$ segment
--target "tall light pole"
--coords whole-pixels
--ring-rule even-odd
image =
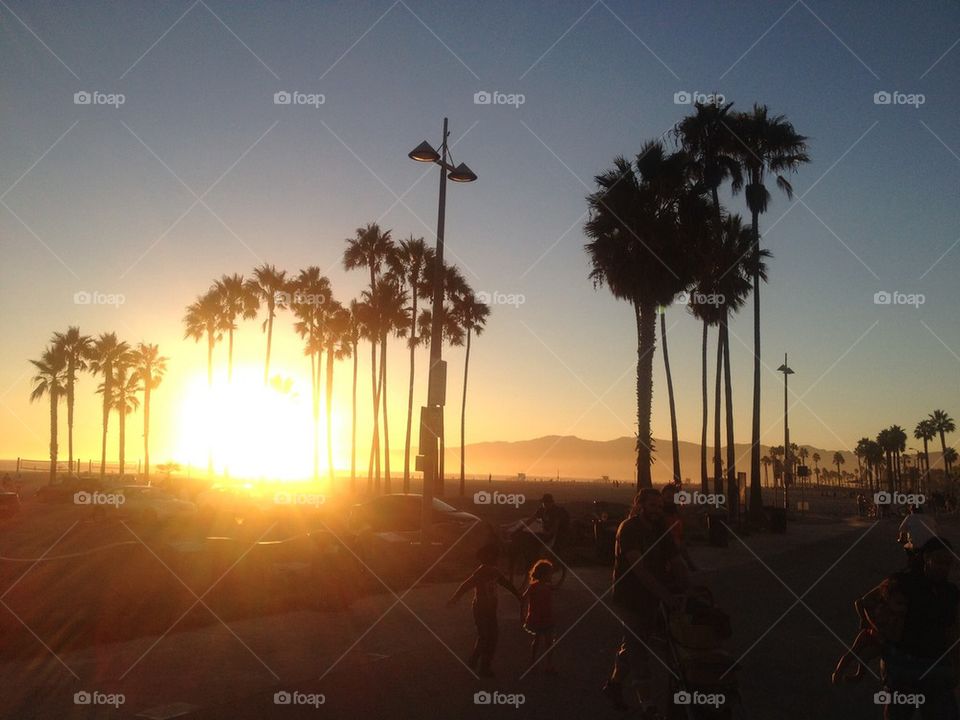
[[[788,377],[795,372],[787,365],[787,355],[785,352],[784,363],[776,370],[784,374],[784,472],[783,476],[784,480],[784,508],[789,509],[787,489],[792,483],[792,474],[791,455],[788,412]]]
[[[440,165],[439,198],[432,299],[432,321],[430,339],[430,356],[427,404],[421,408],[419,444],[419,457],[423,478],[421,521],[421,546],[424,551],[429,547],[429,531],[432,520],[433,499],[438,479],[439,455],[439,435],[442,424],[442,409],[445,403],[446,379],[446,365],[442,358],[444,279],[445,275],[443,258],[446,196],[446,180],[467,183],[475,181],[478,177],[463,162],[455,167],[447,160],[450,156],[448,145],[448,119],[444,118],[440,153],[425,140],[407,155],[415,161],[432,163]]]

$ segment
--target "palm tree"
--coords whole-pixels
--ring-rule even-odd
[[[936,437],[937,433],[930,418],[925,418],[917,423],[915,427],[914,434],[915,439],[923,440],[923,463],[925,468],[924,473],[924,489],[928,488],[930,470],[929,461],[929,454],[928,443]]]
[[[939,434],[944,465],[945,477],[949,477],[952,463],[946,456],[945,434],[954,432],[956,428],[954,420],[950,417],[948,413],[941,409],[937,409],[930,414],[929,418],[932,424],[933,429]]]
[[[304,341],[304,354],[310,358],[311,366],[311,377],[313,428],[313,481],[319,480],[320,448],[319,432],[322,358],[326,340],[325,333],[328,316],[328,308],[334,303],[329,279],[322,275],[320,267],[312,266],[300,271],[290,285],[291,293],[290,307],[296,320],[294,324],[295,333]]]
[[[367,268],[370,282],[367,292],[372,292],[382,269],[395,249],[389,230],[383,231],[377,223],[369,223],[363,227],[356,228],[354,237],[345,239],[347,245],[343,257],[343,267],[347,270]],[[368,472],[368,489],[372,484],[375,467],[378,486],[380,481],[379,429],[379,408],[377,358],[377,350],[379,335],[375,328],[371,334],[368,329],[366,336],[371,344],[371,384],[374,401],[373,435],[370,468]]]
[[[399,281],[409,300],[410,324],[408,338],[410,361],[406,428],[404,450],[404,471],[403,488],[405,493],[410,491],[410,453],[412,428],[415,361],[415,351],[420,342],[416,329],[418,314],[418,299],[428,297],[430,286],[428,279],[434,268],[435,258],[434,251],[426,245],[423,239],[411,237],[398,242],[394,253],[388,258],[391,268],[391,272]]]
[[[958,457],[958,453],[954,448],[950,447],[946,447],[943,452],[943,456],[946,466],[951,467],[956,463]]]
[[[838,478],[840,478],[842,474],[841,467],[845,463],[845,459],[843,455],[840,451],[836,451],[833,456],[833,464],[835,464],[837,468]]]
[[[101,375],[103,379],[102,425],[100,476],[101,483],[105,480],[106,465],[107,437],[110,411],[112,407],[111,400],[113,394],[114,372],[114,366],[118,359],[130,349],[126,342],[119,342],[115,333],[103,333],[93,343],[89,358],[89,366],[91,373]]]
[[[228,334],[228,383],[232,383],[234,332],[237,327],[237,318],[248,319],[255,318],[259,305],[259,295],[249,284],[245,282],[243,276],[236,273],[232,275],[223,275],[220,280],[216,281],[213,287],[219,298],[221,305],[223,321]]]
[[[891,494],[896,490],[895,481],[896,477],[894,469],[894,454],[897,442],[890,428],[886,428],[878,433],[876,441],[882,450],[886,460],[887,489]]]
[[[472,336],[482,334],[490,311],[489,306],[482,302],[478,301],[473,293],[469,292],[454,305],[452,311],[459,325],[466,332],[466,349],[464,369],[463,392],[461,412],[460,453],[460,496],[465,495],[465,424],[467,388],[468,375]]]
[[[125,431],[127,414],[139,408],[139,401],[136,395],[141,389],[138,375],[136,371],[136,357],[134,352],[129,349],[117,357],[114,363],[114,380],[111,386],[109,398],[110,407],[118,413],[119,423],[119,474],[122,480],[125,472]],[[106,398],[108,391],[102,383],[97,392],[103,392]]]
[[[809,162],[806,137],[798,134],[791,123],[782,115],[769,115],[766,105],[754,105],[752,111],[735,113],[731,131],[737,142],[735,150],[742,167],[742,173],[733,177],[733,192],[744,189],[747,206],[751,214],[751,227],[753,238],[754,275],[753,279],[754,339],[753,403],[751,443],[751,497],[754,493],[753,486],[759,483],[760,463],[760,416],[761,346],[759,285],[760,243],[759,217],[769,209],[770,193],[764,184],[768,176],[774,174],[776,186],[792,199],[792,186],[783,174],[798,169],[801,164]]]
[[[92,340],[89,336],[81,335],[78,327],[71,325],[65,333],[55,332],[51,342],[63,353],[67,363],[65,385],[65,393],[67,409],[68,447],[68,461],[70,475],[74,473],[73,433],[75,398],[75,389],[77,373],[87,369],[87,361],[92,345]]]
[[[213,371],[213,354],[216,343],[222,340],[222,332],[226,327],[220,297],[214,288],[197,298],[195,302],[188,306],[183,321],[185,325],[185,339],[194,339],[197,343],[205,338],[207,342],[207,371],[209,402],[212,403]],[[208,448],[208,475],[212,477],[213,473],[213,452],[211,444]]]
[[[39,401],[45,396],[50,399],[50,470],[49,483],[53,484],[56,480],[58,453],[58,405],[64,395],[68,378],[68,360],[66,355],[60,347],[55,344],[46,349],[39,360],[29,360],[37,372],[32,379],[34,386],[30,396],[30,402]]]
[[[585,247],[591,267],[590,276],[596,287],[606,284],[615,298],[630,302],[633,307],[638,336],[637,349],[637,488],[651,487],[652,438],[651,433],[653,355],[655,351],[657,309],[674,298],[677,280],[689,282],[692,278],[692,259],[677,240],[677,213],[679,200],[689,193],[686,170],[687,160],[683,153],[667,154],[660,142],[648,142],[633,162],[617,157],[612,168],[595,177],[598,190],[587,197],[590,216],[584,229],[590,241]]]
[[[150,477],[150,459],[149,446],[151,402],[151,394],[161,383],[166,372],[168,358],[159,355],[159,347],[155,344],[140,343],[135,352],[135,358],[136,376],[140,383],[144,396],[143,404],[144,418],[144,479],[149,485]]]
[[[907,433],[898,425],[894,425],[889,428],[891,441],[894,457],[896,473],[896,479],[898,488],[902,487],[901,462],[902,453],[906,450]]]
[[[356,488],[356,429],[357,425],[356,410],[358,363],[358,345],[362,332],[362,323],[359,303],[355,300],[351,300],[349,308],[349,320],[343,341],[350,347],[350,355],[353,359],[352,393],[351,434],[351,492],[355,492]]]
[[[821,455],[816,451],[812,453],[811,459],[813,460],[815,467],[815,473],[817,480],[817,484],[819,484],[820,474],[819,462],[821,461]]]
[[[722,366],[726,415],[727,498],[738,498],[733,418],[732,385],[728,327],[730,316],[742,308],[752,287],[753,277],[766,281],[766,261],[770,256],[769,250],[760,251],[759,258],[750,252],[751,240],[749,230],[745,228],[739,215],[728,215],[723,221],[722,241],[716,249],[715,266],[721,274],[713,283],[719,314],[718,360],[717,364],[718,380]],[[757,498],[751,493],[751,503]]]
[[[773,462],[769,455],[764,455],[761,459],[761,463],[763,467],[764,471],[764,484],[769,486],[769,467]]]
[[[253,276],[245,281],[246,288],[252,297],[256,299],[256,306],[265,305],[267,309],[267,316],[261,329],[267,333],[266,353],[264,377],[264,384],[268,385],[272,345],[273,328],[276,312],[287,308],[289,293],[285,270],[279,270],[274,266],[265,263],[253,269]]]
[[[368,312],[367,322],[370,332],[376,333],[380,348],[379,378],[375,393],[374,409],[377,414],[382,403],[383,418],[384,464],[384,491],[389,493],[391,489],[387,378],[387,340],[390,335],[402,336],[407,331],[409,320],[404,294],[394,278],[388,276],[378,280],[371,291],[363,291],[363,296]],[[379,461],[379,445],[376,445],[377,461]]]

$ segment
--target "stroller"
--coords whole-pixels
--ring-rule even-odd
[[[732,717],[733,705],[739,698],[735,658],[723,649],[723,644],[731,635],[730,617],[715,604],[711,590],[702,586],[694,586],[685,594],[683,608],[672,612],[661,609],[664,624],[669,663],[675,675],[671,680],[671,690],[668,716],[669,720],[724,720]]]

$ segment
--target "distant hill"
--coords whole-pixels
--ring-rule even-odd
[[[529,478],[548,477],[597,479],[605,475],[617,480],[633,481],[636,457],[635,438],[622,437],[606,441],[587,440],[574,436],[546,436],[529,440],[484,442],[466,445],[466,472],[470,475],[514,476],[523,471]],[[672,443],[668,440],[656,439],[652,470],[654,483],[668,482],[672,477]],[[700,475],[700,456],[698,444],[679,441],[681,469],[684,479],[698,480]],[[451,475],[459,471],[459,448],[447,447],[446,452],[446,474]],[[735,445],[738,470],[749,472],[749,444]],[[812,456],[815,451],[821,456],[820,467],[834,468],[831,463],[835,451],[806,446]],[[850,452],[843,451],[845,462],[843,470],[856,472],[857,458]],[[761,445],[761,455],[769,454],[769,446]],[[931,463],[935,465],[938,460],[931,451]]]

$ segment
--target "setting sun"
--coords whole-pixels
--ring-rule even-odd
[[[232,384],[224,377],[215,377],[212,389],[208,388],[205,373],[199,372],[187,382],[180,411],[179,436],[176,440],[174,455],[176,459],[195,468],[206,468],[210,452],[216,473],[227,473],[234,477],[292,480],[309,478],[312,473],[313,422],[311,411],[311,390],[308,378],[274,375],[269,385],[264,385],[262,369],[246,366],[235,368]],[[334,408],[333,425],[334,464],[338,469],[344,466],[344,457],[340,444],[338,416]],[[324,412],[322,408],[318,430],[321,440],[321,469],[326,469],[325,441],[326,433]]]

